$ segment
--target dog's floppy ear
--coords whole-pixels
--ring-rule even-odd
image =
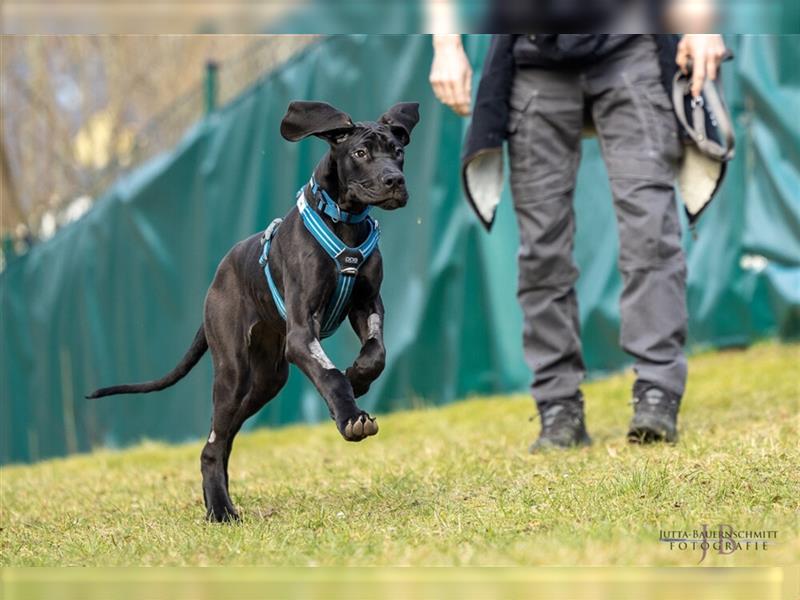
[[[286,114],[281,121],[280,130],[281,135],[288,141],[298,141],[311,135],[322,137],[331,142],[335,141],[339,136],[344,135],[355,127],[349,115],[324,102],[293,101],[289,105]]]
[[[378,122],[388,125],[404,145],[408,145],[410,141],[410,136],[411,132],[419,121],[419,104],[415,102],[402,102],[394,105],[385,113],[379,118]]]

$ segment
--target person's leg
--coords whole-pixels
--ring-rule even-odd
[[[527,363],[534,374],[532,392],[542,416],[543,428],[562,423],[566,415],[574,426],[562,432],[552,445],[569,445],[586,441],[579,387],[585,372],[581,351],[578,312],[574,286],[578,273],[572,257],[575,224],[573,212],[572,198],[580,155],[580,141],[583,116],[583,97],[578,75],[541,69],[519,69],[516,73],[512,91],[509,127],[509,147],[512,195],[520,234],[518,296],[524,317],[523,344]],[[553,407],[566,399],[570,400],[568,409]]]
[[[621,301],[621,342],[623,349],[634,357],[638,382],[634,392],[638,397],[652,387],[658,388],[665,404],[676,413],[685,386],[687,366],[683,348],[687,330],[687,315],[685,293],[686,268],[681,245],[681,233],[674,187],[675,169],[681,151],[677,133],[677,126],[670,102],[660,81],[655,42],[648,36],[643,36],[621,50],[609,60],[594,67],[588,73],[587,84],[592,104],[592,114],[599,136],[612,187],[620,241],[619,266],[624,280]],[[659,404],[654,395],[646,401],[651,404]]]

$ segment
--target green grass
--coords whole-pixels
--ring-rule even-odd
[[[238,525],[214,525],[204,522],[199,470],[200,443],[178,446],[147,443],[127,451],[105,451],[32,465],[3,467],[0,565],[457,565],[697,564],[700,552],[670,550],[658,540],[660,530],[695,529],[702,523],[728,523],[739,529],[777,529],[779,546],[763,551],[707,556],[705,565],[751,565],[795,562],[800,554],[797,531],[800,494],[798,463],[798,370],[800,347],[764,343],[748,350],[705,354],[691,358],[689,386],[681,417],[682,441],[676,446],[638,447],[625,444],[631,374],[620,375],[585,385],[587,421],[595,442],[592,448],[532,456],[525,451],[539,429],[532,401],[525,395],[467,400],[447,407],[381,415],[379,436],[359,444],[344,443],[331,423],[262,431],[238,436],[231,462],[231,494],[244,520]]]

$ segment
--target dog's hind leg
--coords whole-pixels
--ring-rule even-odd
[[[212,424],[208,439],[201,453],[201,467],[203,492],[207,518],[212,521],[227,521],[239,518],[228,493],[227,460],[233,438],[238,430],[236,417],[250,392],[252,381],[247,340],[251,309],[239,293],[235,271],[224,260],[206,297],[204,326],[207,340],[212,355],[214,372]]]
[[[240,378],[234,368],[230,367],[217,368],[215,363],[215,376],[213,393],[214,399],[214,406],[211,431],[201,454],[201,470],[203,481],[203,494],[206,507],[206,515],[209,520],[218,522],[239,519],[228,493],[227,463],[233,437],[238,429],[234,427],[235,419],[239,408],[245,400],[249,392],[249,380]]]
[[[234,439],[245,420],[262,408],[284,385],[288,376],[288,365],[285,359],[282,336],[274,335],[270,338],[260,334],[260,327],[253,327],[241,345],[225,356],[218,345],[213,346],[215,372],[214,389],[214,409],[211,432],[201,454],[201,471],[203,475],[203,490],[208,520],[219,522],[239,519],[229,494],[228,465]]]
[[[270,333],[261,321],[250,328],[248,340],[251,383],[250,389],[243,399],[229,426],[230,433],[227,439],[227,451],[225,455],[224,466],[226,481],[226,491],[228,488],[228,464],[235,436],[247,419],[254,415],[279,393],[287,381],[289,372],[288,363],[285,357],[285,338],[281,335]]]

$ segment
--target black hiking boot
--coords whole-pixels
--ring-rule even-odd
[[[665,390],[654,384],[644,381],[636,381],[633,388],[633,399],[631,403],[634,407],[634,415],[631,421],[627,437],[629,442],[643,444],[658,442],[674,443],[678,440],[677,419],[681,398],[675,393]]]
[[[539,402],[538,407],[541,423],[541,431],[539,437],[529,448],[529,453],[535,453],[550,449],[559,449],[591,445],[591,440],[586,429],[584,419],[584,405],[582,393],[579,391],[575,396],[571,397]]]

